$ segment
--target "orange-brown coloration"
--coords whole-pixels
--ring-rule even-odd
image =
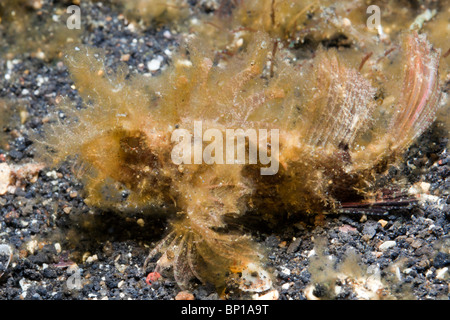
[[[90,168],[86,184],[88,204],[119,209],[143,209],[161,205],[170,206],[179,213],[168,236],[150,253],[149,260],[161,251],[155,272],[173,265],[175,278],[180,286],[187,286],[193,277],[223,288],[228,273],[256,270],[253,274],[263,277],[265,273],[259,268],[264,252],[251,242],[250,237],[231,231],[224,219],[241,217],[250,210],[259,214],[262,220],[276,219],[279,214],[314,214],[339,211],[342,202],[362,200],[374,192],[374,181],[384,174],[388,164],[395,164],[409,145],[429,126],[439,105],[438,63],[440,54],[434,50],[423,35],[412,33],[405,35],[403,48],[391,54],[398,66],[390,71],[389,81],[380,81],[381,76],[374,68],[362,75],[339,50],[320,48],[314,58],[295,68],[279,54],[271,57],[274,41],[268,34],[254,33],[244,52],[240,52],[227,60],[214,64],[214,52],[197,39],[190,40],[188,46],[160,76],[152,78],[138,77],[125,81],[125,71],[111,75],[104,67],[100,52],[86,47],[68,52],[66,61],[78,91],[87,105],[81,111],[66,107],[69,123],[52,125],[45,140],[55,165],[71,155]],[[261,164],[217,164],[174,164],[170,156],[174,146],[170,136],[176,127],[193,131],[194,121],[202,121],[203,129],[215,128],[224,133],[226,129],[278,129],[280,134],[279,172],[271,176],[260,175]],[[125,201],[118,196],[124,189],[131,194]],[[382,58],[376,66],[381,70],[386,62]],[[258,290],[247,284],[241,290]],[[376,103],[380,96],[385,96],[382,104]],[[360,53],[359,63],[366,53]],[[258,279],[267,285],[271,281]],[[269,62],[273,64],[271,77]]]

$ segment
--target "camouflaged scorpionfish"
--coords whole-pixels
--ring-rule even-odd
[[[316,214],[341,211],[371,203],[377,193],[377,182],[389,166],[399,161],[404,151],[433,122],[440,98],[438,71],[439,52],[432,47],[424,35],[411,32],[404,35],[401,45],[387,55],[386,49],[374,54],[362,72],[357,67],[366,54],[359,53],[358,64],[343,53],[335,49],[319,48],[314,57],[295,64],[279,51],[273,56],[273,41],[266,33],[256,32],[244,50],[225,60],[216,61],[214,49],[209,49],[198,39],[192,39],[161,75],[149,78],[138,75],[126,80],[126,73],[119,70],[112,75],[105,69],[101,53],[89,47],[77,48],[68,53],[65,60],[80,95],[87,105],[78,111],[69,105],[64,109],[68,121],[49,126],[45,142],[54,165],[70,157],[90,168],[84,179],[87,203],[93,206],[121,210],[152,210],[162,205],[173,208],[178,213],[171,223],[171,232],[151,251],[148,261],[162,254],[156,264],[156,271],[172,267],[175,279],[180,286],[187,286],[193,278],[223,288],[229,278],[234,276],[242,292],[263,292],[272,288],[272,279],[264,267],[264,250],[253,243],[250,237],[232,228],[229,223],[251,211],[263,220],[277,219],[277,215]],[[183,155],[187,161],[175,163],[172,152],[182,143],[173,137],[174,130],[193,133],[184,137],[184,150],[200,147],[200,153],[208,151],[213,161],[194,161],[195,152]],[[230,163],[224,160],[230,151],[219,153],[229,147],[238,148],[235,142],[246,149],[245,156]],[[202,127],[201,143],[194,137],[198,121]],[[278,169],[271,174],[261,174],[269,165]],[[259,155],[266,155],[273,163],[261,163]],[[251,150],[258,150],[256,162],[251,156]],[[231,144],[226,130],[234,130]],[[130,195],[125,199],[119,196],[126,189]]]

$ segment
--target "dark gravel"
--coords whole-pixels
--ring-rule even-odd
[[[146,283],[146,275],[152,270],[141,270],[150,248],[166,233],[165,216],[147,216],[141,213],[119,214],[91,209],[83,201],[82,184],[75,177],[74,168],[67,164],[56,170],[46,168],[40,171],[35,182],[25,181],[13,192],[0,197],[0,244],[7,244],[12,248],[14,255],[11,264],[6,268],[7,255],[0,254],[0,286],[0,299],[62,300],[67,299],[173,299],[181,290],[170,276],[164,277],[150,285]],[[332,257],[334,270],[345,272],[345,260],[350,256],[356,256],[364,275],[370,267],[378,267],[388,297],[415,299],[449,299],[449,283],[450,245],[449,231],[450,227],[450,155],[447,151],[448,135],[437,123],[408,151],[405,163],[396,170],[409,180],[409,184],[424,183],[429,188],[427,196],[417,205],[393,210],[382,216],[355,214],[330,215],[320,222],[308,220],[283,222],[276,226],[258,226],[252,230],[254,237],[268,249],[267,267],[272,271],[280,299],[303,299],[314,297],[345,299],[361,298],[351,281],[344,281],[333,273],[327,279],[317,280],[324,271],[311,267],[315,252],[323,250],[324,255]],[[46,62],[27,51],[10,56],[6,53],[0,54],[0,98],[14,103],[5,134],[8,143],[0,146],[0,162],[19,165],[32,162],[35,154],[31,134],[47,121],[59,97],[67,95],[72,99],[79,101],[65,67],[58,57]],[[126,62],[132,72],[146,73],[148,62],[160,56],[163,66],[167,64],[180,39],[169,27],[155,29],[129,24],[117,8],[98,2],[92,3],[83,1],[81,5],[85,27],[80,42],[103,48],[108,56],[107,64],[115,67],[126,54],[130,56]],[[210,285],[199,285],[191,290],[196,299],[218,299],[218,295]],[[56,1],[44,0],[42,9],[49,14],[54,14],[65,4]],[[26,120],[21,123],[19,113],[26,110]],[[330,282],[340,290],[330,291]]]

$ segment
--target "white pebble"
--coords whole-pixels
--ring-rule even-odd
[[[446,267],[436,270],[436,278],[439,279],[443,280],[444,279],[446,274],[448,270],[448,267]]]
[[[129,23],[127,27],[128,30],[132,32],[135,32],[136,30],[136,28],[134,24],[133,23]]]
[[[22,278],[19,282],[19,284],[22,290],[22,295],[26,296],[26,294],[28,289],[31,285],[29,282],[28,284],[24,278]]]
[[[384,251],[395,246],[396,244],[396,242],[394,241],[386,241],[379,246],[379,250]]]
[[[309,258],[315,255],[316,253],[314,249],[310,250],[307,254],[308,259]]]
[[[56,179],[58,178],[57,173],[57,172],[53,170],[54,171],[50,171],[46,173],[46,176],[52,178],[52,179]]]
[[[158,59],[154,59],[150,61],[147,65],[148,69],[151,71],[155,71],[159,70],[159,69],[161,65],[161,61],[158,60]]]
[[[284,290],[288,290],[290,287],[290,283],[286,283],[282,285],[282,289]]]
[[[164,30],[163,36],[168,39],[170,39],[172,36],[170,31],[166,30],[165,32]]]
[[[168,49],[165,49],[164,53],[168,56],[170,56],[168,57],[172,56],[172,52]]]
[[[408,274],[412,272],[412,268],[407,268],[403,270],[403,272],[404,274]]]
[[[283,274],[288,276],[292,273],[291,272],[288,268],[284,267],[281,268],[281,273],[283,273]]]
[[[31,241],[27,243],[26,247],[28,252],[32,255],[34,254],[34,253],[38,248],[38,244],[37,240],[31,240]]]
[[[92,255],[94,256],[90,256],[86,259],[86,263],[90,263],[98,260],[98,259],[97,255]]]

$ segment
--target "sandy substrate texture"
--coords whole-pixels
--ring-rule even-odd
[[[423,202],[408,208],[393,210],[382,216],[351,214],[328,216],[322,221],[285,221],[276,226],[261,225],[256,221],[247,221],[245,226],[268,251],[267,265],[274,275],[274,285],[281,299],[327,298],[356,299],[374,296],[419,299],[449,299],[449,217],[450,155],[446,150],[447,138],[441,128],[435,125],[418,143],[409,150],[405,164],[398,169],[411,183],[424,182],[420,185],[429,191]],[[166,217],[138,213],[125,215],[91,209],[83,202],[82,185],[75,177],[73,168],[68,164],[56,169],[43,168],[35,181],[24,180],[19,188],[0,197],[0,243],[9,245],[13,250],[12,262],[7,266],[8,255],[0,254],[0,299],[173,299],[181,291],[169,274],[150,285],[144,280],[154,264],[144,271],[142,267],[149,250],[166,232]],[[10,121],[9,146],[0,150],[0,162],[6,162],[10,166],[31,163],[34,156],[34,145],[30,138],[32,130],[39,129],[54,109],[56,97],[68,95],[72,99],[79,101],[65,66],[57,59],[49,63],[23,52],[11,58],[0,56],[0,97],[16,101],[20,100],[28,114],[24,123]],[[179,38],[170,28],[150,29],[131,27],[118,11],[100,3],[82,3],[83,21],[87,26],[82,36],[82,42],[106,50],[109,65],[114,66],[121,60],[126,60],[131,72],[147,73],[150,60],[161,57],[163,67],[169,60],[168,54],[176,49]],[[328,260],[336,271],[330,272],[329,266],[310,267],[319,238]],[[200,284],[189,291],[197,299],[216,299],[220,297],[211,286]],[[367,281],[372,267],[378,267],[384,291]],[[350,257],[359,257],[360,271],[350,270],[343,262]],[[44,4],[49,12],[53,10],[47,0]]]

